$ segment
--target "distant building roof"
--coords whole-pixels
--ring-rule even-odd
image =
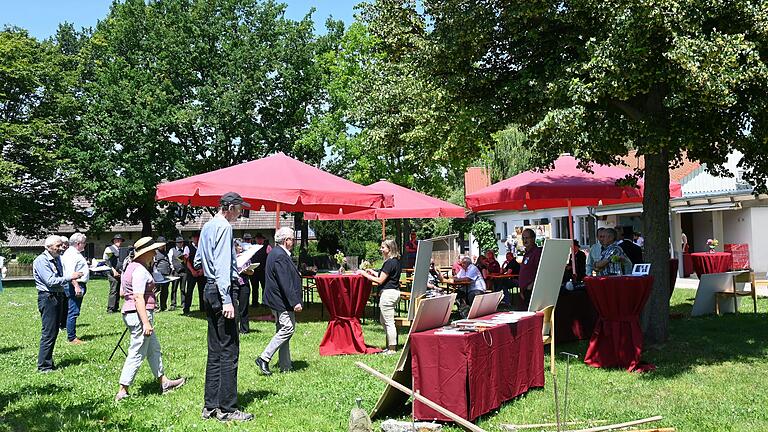
[[[482,167],[469,167],[465,173],[465,195],[468,195],[491,185],[490,177],[486,168]]]
[[[670,180],[680,182],[699,168],[702,166],[698,161],[691,161],[684,156],[682,164],[679,167],[669,170],[670,176]],[[644,158],[642,155],[638,156],[636,150],[631,150],[628,155],[621,158],[628,168],[633,169],[637,168],[644,169]]]

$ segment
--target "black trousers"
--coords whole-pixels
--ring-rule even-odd
[[[184,311],[187,312],[190,310],[192,302],[195,286],[197,286],[198,290],[199,306],[201,311],[205,310],[203,296],[204,298],[204,289],[206,282],[205,276],[195,277],[189,274],[188,273],[186,283],[186,295],[184,299]]]
[[[249,332],[249,319],[248,315],[249,311],[250,285],[247,277],[243,277],[244,284],[239,286],[238,303],[238,307],[237,311],[239,316],[239,330],[241,333],[245,333]]]
[[[55,293],[38,291],[38,309],[41,315],[42,329],[38,356],[37,367],[39,371],[51,370],[54,368],[53,353],[56,341],[59,331],[59,324],[61,320],[62,309],[62,305],[66,304],[66,298],[64,293]]]
[[[204,407],[210,410],[217,408],[224,412],[234,412],[237,408],[237,376],[239,356],[239,345],[238,316],[236,312],[234,319],[227,319],[223,317],[221,299],[215,282],[207,282],[205,286],[205,308],[208,325],[207,335],[208,349],[206,372],[205,376]],[[237,296],[232,296],[233,305],[237,312]]]
[[[107,273],[107,277],[110,286],[108,299],[107,310],[109,312],[119,312],[119,298],[120,278],[114,278],[110,269]]]
[[[251,283],[250,292],[251,290],[252,304],[254,308],[259,305],[261,299],[259,297],[259,287],[260,285],[263,291],[265,284],[265,274],[264,270],[260,270],[262,266],[260,266],[254,273],[250,278]]]
[[[181,296],[180,302],[178,302],[178,305],[185,306],[186,290],[186,272],[181,272],[176,275],[181,278],[171,282],[170,288],[171,302],[170,306],[174,309],[177,305],[177,290],[180,292]]]
[[[167,309],[167,303],[169,291],[169,287],[170,283],[166,283],[162,284],[157,284],[156,288],[160,294],[160,303],[159,308],[162,312]]]

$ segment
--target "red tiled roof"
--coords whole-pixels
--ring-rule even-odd
[[[678,167],[669,170],[670,174],[670,180],[679,182],[702,165],[697,161],[691,161],[684,156],[682,164]],[[644,159],[643,155],[637,156],[637,150],[631,150],[628,155],[621,158],[629,169],[633,169],[637,168],[642,169],[644,168]]]
[[[490,177],[486,168],[480,167],[469,167],[465,173],[465,195],[473,193],[490,185]]]

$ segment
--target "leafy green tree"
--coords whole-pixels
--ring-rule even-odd
[[[123,3],[114,3],[108,17],[99,23],[89,44],[83,49],[86,110],[78,160],[87,168],[83,189],[85,194],[94,197],[94,225],[104,227],[116,221],[141,222],[144,234],[151,233],[153,223],[168,223],[154,199],[155,187],[158,183],[237,164],[279,151],[290,154],[310,163],[319,164],[324,154],[323,147],[300,141],[313,114],[325,102],[320,88],[321,72],[314,62],[319,50],[327,48],[329,36],[318,38],[313,35],[313,24],[309,13],[301,22],[284,18],[285,6],[272,1],[234,0],[178,0],[158,1],[128,0]]]
[[[472,225],[471,232],[475,240],[478,244],[478,247],[481,254],[490,249],[498,253],[498,243],[495,236],[495,224],[490,220],[483,218],[478,218]]]
[[[668,338],[669,168],[679,164],[683,155],[705,163],[710,171],[722,175],[721,163],[733,149],[745,154],[740,164],[746,171],[745,177],[760,191],[765,190],[768,160],[765,156],[768,73],[766,58],[768,51],[768,9],[762,1],[683,0],[638,2],[622,0],[593,1],[467,2],[457,0],[423,1],[423,14],[409,1],[378,1],[384,23],[380,29],[403,28],[403,32],[375,32],[388,46],[397,47],[415,35],[422,36],[425,30],[407,23],[430,22],[427,41],[412,58],[414,67],[425,70],[431,85],[442,87],[455,104],[473,106],[480,121],[497,130],[510,123],[519,123],[529,138],[533,163],[548,166],[561,152],[570,152],[583,162],[615,163],[632,148],[645,157],[644,232],[646,236],[646,256],[650,259],[655,283],[643,320],[646,339],[653,344]]]
[[[62,222],[76,219],[76,213],[72,205],[74,189],[69,175],[71,168],[62,149],[71,144],[78,112],[72,89],[73,72],[69,57],[51,40],[40,42],[29,36],[26,31],[16,28],[6,28],[0,32],[0,237],[5,238],[10,229],[33,238],[39,237]]]
[[[498,182],[530,169],[534,168],[531,159],[531,150],[527,147],[526,136],[517,125],[513,124],[502,130],[492,134],[493,143],[481,159],[481,163],[488,168],[492,183]]]

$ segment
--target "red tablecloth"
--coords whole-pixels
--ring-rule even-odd
[[[412,358],[413,385],[422,395],[470,421],[499,407],[504,402],[524,393],[530,388],[544,386],[544,361],[542,337],[543,314],[524,318],[514,324],[503,324],[482,332],[459,335],[436,335],[434,330],[412,334],[409,339]],[[433,420],[450,421],[450,419],[417,401],[414,407],[414,417],[419,420]]]
[[[561,290],[557,302],[555,310],[555,334],[556,342],[562,342],[589,339],[591,337],[598,315],[585,290],[569,291]]]
[[[359,318],[363,316],[364,310],[370,294],[372,285],[369,280],[359,275],[317,275],[315,279],[317,289],[323,304],[329,310],[330,320],[326,332],[320,344],[319,351],[321,355],[358,354],[367,354],[379,352],[379,349],[366,346]]]
[[[704,274],[719,273],[723,273],[729,271],[733,266],[733,261],[732,254],[723,252],[711,253],[706,252],[702,253],[692,253],[691,256],[693,263],[693,267],[695,272],[699,278]]]
[[[630,371],[639,371],[653,369],[652,365],[641,365],[643,337],[639,321],[640,315],[651,292],[653,281],[652,276],[612,276],[610,277],[586,277],[585,282],[588,293],[599,315],[598,321],[593,332],[585,357],[585,363],[594,367],[614,367],[625,368]]]

